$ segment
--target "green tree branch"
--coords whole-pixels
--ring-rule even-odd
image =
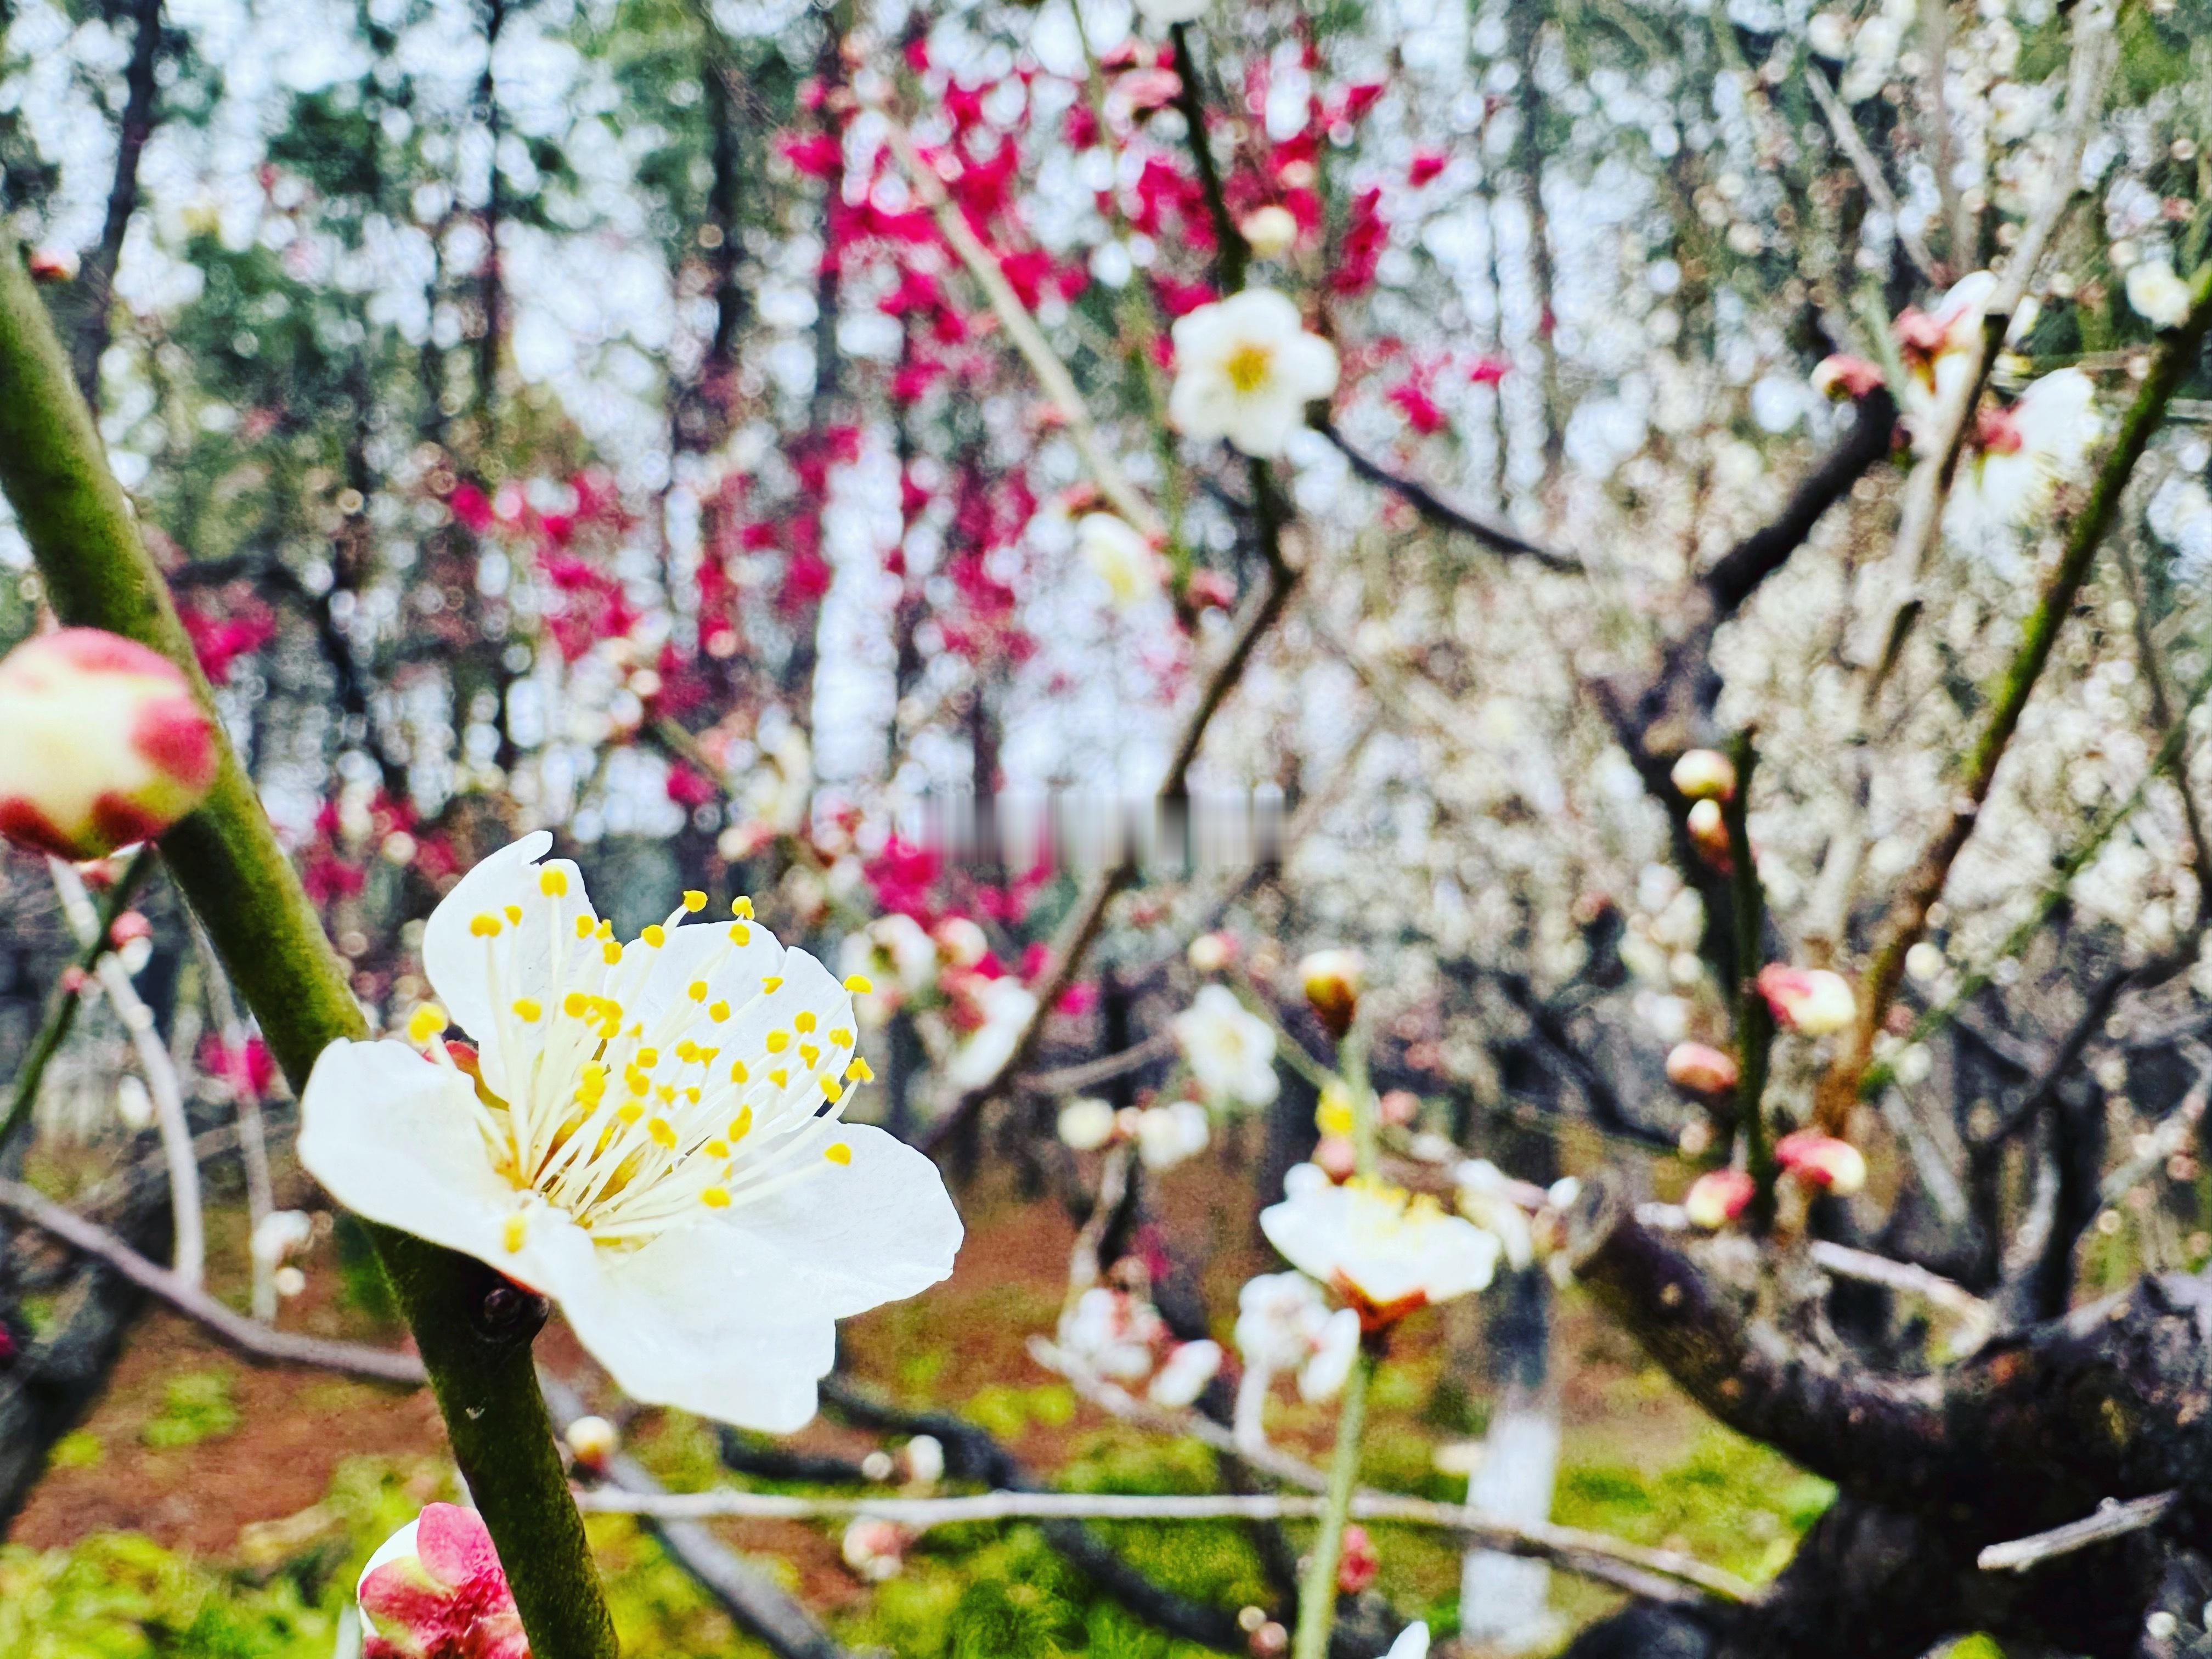
[[[617,1647],[532,1366],[531,1345],[544,1305],[481,1263],[386,1228],[373,1232],[444,1413],[453,1451],[505,1565],[536,1659],[612,1659]],[[35,556],[54,611],[66,623],[106,628],[161,651],[185,670],[203,703],[213,703],[161,573],[144,548],[59,342],[13,239],[0,235],[0,483]],[[219,776],[205,803],[161,839],[171,874],[204,926],[295,1091],[303,1091],[314,1060],[331,1042],[368,1035],[347,978],[237,757],[222,740]]]

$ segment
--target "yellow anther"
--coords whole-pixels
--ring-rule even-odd
[[[750,1131],[752,1126],[754,1115],[750,1107],[747,1106],[741,1109],[730,1123],[727,1138],[732,1144],[741,1141]]]
[[[613,939],[613,931],[611,921],[607,919],[601,919],[597,923],[594,930],[598,936],[603,939]]]
[[[640,1048],[634,1057],[634,1063],[642,1070],[651,1070],[659,1064],[660,1057],[658,1050],[651,1048]]]
[[[703,980],[691,981],[687,990],[690,1000],[702,1003],[706,1000],[708,991],[708,982]]]
[[[655,1091],[658,1097],[664,1104],[672,1104],[677,1092],[674,1085],[661,1085]]]
[[[811,1033],[818,1023],[815,1014],[810,1010],[802,1010],[794,1017],[793,1024],[799,1033]]]
[[[809,1043],[799,1045],[798,1051],[803,1064],[811,1070],[817,1065],[821,1052],[817,1046]]]
[[[702,1091],[696,1085],[687,1085],[682,1091],[689,1103],[696,1105],[701,1102]]]
[[[590,1010],[592,1000],[581,992],[572,991],[564,997],[562,1006],[562,1012],[571,1018],[582,1018]]]
[[[708,1012],[711,1020],[715,1023],[724,1022],[729,1018],[730,1007],[726,1000],[719,1000],[708,1006]]]
[[[522,918],[523,912],[520,905],[509,904],[503,908],[503,913],[510,925],[519,925]]]
[[[845,1074],[848,1079],[861,1082],[871,1082],[874,1080],[874,1074],[872,1068],[865,1059],[856,1055],[848,1066]]]
[[[669,1120],[665,1117],[655,1115],[647,1124],[648,1136],[658,1145],[665,1149],[672,1149],[677,1142],[676,1133]]]
[[[527,1213],[518,1210],[505,1217],[502,1226],[502,1244],[507,1253],[520,1253],[526,1243],[527,1229]]]
[[[783,977],[780,975],[763,976],[763,986],[764,994],[772,994],[780,989],[784,982]]]
[[[471,920],[470,931],[473,936],[489,938],[496,936],[501,930],[502,924],[497,916],[489,912],[477,914]]]
[[[700,1058],[701,1053],[696,1044],[688,1039],[678,1042],[675,1051],[678,1060],[686,1065],[696,1062]]]
[[[696,890],[687,890],[683,895],[683,906],[687,912],[696,914],[702,910],[708,902],[708,896],[702,891]]]
[[[629,1101],[623,1103],[617,1110],[617,1117],[623,1125],[635,1125],[643,1115],[643,1107],[635,1101]]]
[[[567,894],[568,884],[566,872],[557,868],[544,867],[540,870],[539,883],[541,893],[547,896],[562,896]]]
[[[427,1003],[418,1006],[410,1014],[407,1027],[407,1034],[410,1041],[419,1046],[446,1030],[448,1024],[448,1017],[439,1005]]]
[[[618,964],[622,957],[622,947],[617,944],[610,940],[602,945],[603,959],[606,964],[611,966]]]
[[[770,1070],[767,1074],[769,1080],[779,1089],[787,1086],[789,1079],[788,1069],[779,1067]]]
[[[853,1156],[850,1146],[843,1142],[834,1142],[824,1149],[823,1157],[829,1162],[842,1166],[849,1166]]]
[[[708,1207],[716,1209],[726,1208],[731,1203],[731,1196],[726,1189],[720,1186],[710,1186],[702,1189],[700,1194],[701,1202]]]
[[[834,1104],[840,1100],[843,1091],[842,1085],[836,1079],[825,1075],[817,1079],[823,1092],[827,1101]]]
[[[512,1005],[513,1011],[516,1016],[526,1023],[534,1023],[541,1018],[543,1012],[542,1005],[534,999],[522,998],[515,1000]]]
[[[592,936],[594,930],[592,919],[586,915],[580,914],[574,918],[574,926],[576,937],[580,940],[588,939]]]
[[[730,1081],[733,1084],[742,1085],[747,1083],[750,1079],[749,1071],[744,1062],[740,1060],[733,1062],[730,1075]]]
[[[732,943],[741,947],[750,943],[750,929],[742,922],[733,922],[729,926],[728,935]]]
[[[640,937],[646,945],[653,948],[659,948],[665,943],[665,929],[659,924],[650,924],[643,929]]]
[[[625,1082],[629,1094],[641,1096],[647,1093],[650,1087],[650,1080],[642,1073],[633,1069],[625,1072]]]
[[[790,1045],[792,1039],[790,1033],[781,1030],[773,1030],[767,1034],[764,1042],[768,1052],[772,1054],[783,1053]]]
[[[842,1048],[851,1048],[854,1040],[853,1032],[848,1028],[840,1027],[832,1029],[828,1034],[829,1040],[833,1046]]]
[[[755,918],[755,909],[749,896],[740,895],[732,900],[732,915],[741,919],[749,921]]]
[[[858,994],[866,994],[872,992],[872,981],[866,975],[856,974],[846,978],[842,985],[847,991]]]
[[[703,1065],[710,1065],[719,1057],[720,1050],[719,1047],[707,1047],[698,1048],[696,1052],[698,1062]]]
[[[702,1151],[710,1158],[719,1159],[729,1158],[730,1153],[729,1143],[719,1137],[714,1137],[702,1143]]]

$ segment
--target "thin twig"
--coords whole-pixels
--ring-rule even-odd
[[[2175,1489],[2124,1502],[2108,1499],[2096,1514],[2048,1531],[1986,1547],[1976,1559],[1982,1571],[2025,1572],[2046,1561],[2158,1524],[2179,1501],[2182,1494]]]
[[[196,916],[187,910],[187,920],[198,958],[205,994],[223,1051],[237,1127],[237,1139],[245,1173],[249,1224],[257,1241],[261,1223],[274,1209],[273,1186],[259,1093],[253,1082],[246,1028],[239,1016],[221,960]],[[258,1249],[251,1249],[252,1311],[256,1320],[272,1322],[277,1312],[274,1262]]]
[[[411,1353],[276,1330],[239,1314],[177,1274],[147,1260],[112,1234],[20,1182],[0,1179],[0,1208],[37,1227],[81,1253],[95,1257],[204,1328],[226,1347],[255,1364],[311,1366],[368,1380],[418,1386],[427,1380],[421,1359]]]
[[[204,1278],[204,1230],[198,1169],[176,1066],[161,1038],[153,1012],[138,995],[130,973],[114,951],[103,949],[108,939],[101,931],[101,915],[74,866],[49,856],[49,872],[64,913],[82,948],[97,954],[93,970],[132,1045],[150,1100],[167,1165],[172,1205],[173,1270],[183,1285],[197,1291]]]
[[[1938,266],[1921,234],[1904,224],[1899,204],[1883,175],[1880,163],[1868,147],[1850,112],[1816,62],[1808,58],[1802,77],[1841,149],[1856,173],[1871,204],[1891,222],[1899,242],[1925,280],[1933,285],[1942,280]]]
[[[889,143],[919,197],[934,218],[942,236],[969,272],[1057,411],[1085,465],[1116,513],[1146,534],[1164,533],[1165,526],[1158,512],[1133,485],[1106,448],[1073,378],[1016,293],[998,263],[944,188],[943,183],[918,152],[907,129],[885,109],[878,108]]]
[[[1026,1092],[1048,1096],[1076,1093],[1124,1075],[1176,1052],[1177,1045],[1172,1031],[1163,1030],[1120,1052],[1056,1069],[1027,1073],[1016,1079],[1013,1085]]]
[[[1342,453],[1353,473],[1366,482],[1399,495],[1426,520],[1445,530],[1466,535],[1494,551],[1510,556],[1527,557],[1547,569],[1567,574],[1586,574],[1587,568],[1580,559],[1525,538],[1508,526],[1449,503],[1421,483],[1390,471],[1352,446],[1331,420],[1321,419],[1311,422],[1312,428]]]

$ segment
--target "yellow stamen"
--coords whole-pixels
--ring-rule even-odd
[[[773,1030],[767,1034],[764,1042],[768,1052],[772,1054],[782,1053],[789,1047],[792,1040],[790,1033],[781,1030]]]
[[[846,978],[843,982],[844,989],[857,994],[867,994],[872,992],[872,981],[866,975],[856,974]]]
[[[839,1101],[843,1091],[842,1085],[836,1079],[825,1075],[817,1079],[826,1100],[834,1104]]]
[[[502,1245],[509,1254],[520,1253],[526,1241],[527,1228],[527,1213],[518,1210],[506,1217],[502,1225]]]
[[[754,1116],[752,1109],[750,1106],[743,1107],[729,1124],[727,1139],[733,1144],[742,1140],[747,1134],[752,1126]]]
[[[847,1068],[845,1074],[848,1079],[862,1082],[874,1081],[874,1074],[872,1068],[864,1058],[855,1056]]]
[[[509,904],[503,908],[503,912],[510,925],[519,925],[521,920],[523,913],[520,905]]]
[[[799,1033],[811,1033],[818,1024],[815,1014],[810,1010],[802,1010],[794,1017],[793,1024]]]
[[[703,909],[708,902],[708,896],[702,891],[696,890],[687,890],[683,896],[684,908],[687,912],[696,914]]]
[[[491,913],[487,912],[479,914],[471,919],[470,925],[471,933],[474,936],[484,938],[495,937],[501,930],[502,924],[498,917]]]
[[[767,1074],[769,1079],[779,1090],[788,1085],[789,1075],[787,1068],[779,1067],[770,1070]]]
[[[763,986],[764,994],[772,994],[781,988],[784,981],[783,977],[780,975],[763,976]]]
[[[849,1029],[840,1027],[832,1029],[828,1035],[829,1040],[833,1046],[842,1048],[851,1048],[854,1040],[853,1032]]]
[[[511,1006],[515,1015],[526,1023],[535,1023],[543,1014],[542,1005],[534,999],[522,998],[515,1000]]]
[[[1239,343],[1229,355],[1224,363],[1224,372],[1237,392],[1249,395],[1263,385],[1268,377],[1272,364],[1272,353],[1265,345],[1249,341]]]
[[[410,1014],[407,1027],[409,1041],[421,1047],[448,1027],[448,1017],[439,1005],[427,1003],[418,1006]]]
[[[716,1209],[726,1208],[731,1203],[731,1196],[726,1188],[719,1186],[710,1186],[702,1190],[700,1196],[701,1202],[708,1207]]]
[[[592,921],[588,915],[580,914],[574,919],[574,926],[576,937],[580,940],[590,938],[594,931]]]
[[[836,1141],[824,1149],[823,1157],[829,1162],[842,1166],[850,1166],[853,1155],[849,1144]]]
[[[618,964],[622,957],[622,947],[617,944],[609,940],[602,945],[603,958],[606,964],[611,966]]]
[[[545,867],[541,869],[539,881],[541,893],[547,896],[562,896],[566,895],[568,885],[566,872],[556,868]]]
[[[665,1149],[672,1149],[677,1143],[676,1133],[669,1120],[662,1116],[655,1116],[647,1124],[648,1135],[656,1144]]]
[[[810,1069],[815,1068],[818,1061],[821,1051],[815,1044],[800,1044],[798,1050],[803,1064]]]
[[[687,990],[690,1000],[697,1002],[705,1002],[708,991],[708,986],[707,981],[701,980],[691,982]]]
[[[750,897],[741,895],[733,899],[732,907],[732,915],[748,921],[755,919],[755,910]]]
[[[710,1019],[716,1023],[722,1023],[729,1018],[730,1011],[729,1004],[725,1000],[719,1000],[709,1006],[708,1011]]]
[[[729,926],[728,935],[732,943],[741,947],[750,943],[750,931],[743,922],[733,922]]]
[[[628,1101],[617,1109],[616,1115],[623,1125],[635,1125],[643,1115],[643,1107],[636,1101]]]
[[[729,1144],[720,1137],[710,1139],[702,1144],[702,1149],[708,1157],[718,1159],[729,1158],[730,1151]]]
[[[730,1081],[733,1084],[743,1085],[750,1080],[749,1071],[744,1062],[740,1060],[733,1062],[730,1075]]]
[[[658,924],[650,924],[644,928],[640,937],[646,945],[653,948],[659,948],[665,943],[665,929]]]
[[[641,1048],[635,1056],[635,1062],[641,1069],[650,1070],[658,1066],[660,1057],[658,1050],[648,1048]]]
[[[584,993],[573,991],[566,994],[562,1006],[563,1013],[571,1018],[581,1018],[588,1012],[592,1001]]]

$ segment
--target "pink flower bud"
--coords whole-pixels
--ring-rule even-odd
[[[1840,975],[1826,969],[1807,969],[1771,963],[1759,973],[1756,988],[1766,1000],[1776,1020],[1784,1028],[1808,1036],[1823,1036],[1847,1029],[1856,1018],[1856,1000],[1849,982]]]
[[[1371,1587],[1379,1575],[1379,1554],[1364,1527],[1353,1522],[1344,1528],[1338,1573],[1339,1588],[1341,1594],[1357,1595]]]
[[[66,629],[28,640],[0,661],[0,835],[70,860],[90,860],[161,833],[198,804],[214,781],[218,758],[212,726],[180,670],[157,653],[121,636],[93,629]]]
[[[1685,1198],[1684,1209],[1692,1224],[1708,1231],[1715,1231],[1741,1216],[1755,1194],[1755,1184],[1746,1171],[1731,1169],[1709,1170],[1694,1182]]]
[[[1708,1098],[1727,1095],[1737,1087],[1740,1069],[1735,1058],[1723,1050],[1702,1043],[1686,1042],[1677,1044],[1666,1057],[1666,1073],[1670,1084],[1688,1094]]]
[[[1669,775],[1674,787],[1686,797],[1694,800],[1728,800],[1733,797],[1736,784],[1735,769],[1728,756],[1712,749],[1692,749],[1680,756]]]
[[[1312,1157],[1312,1162],[1326,1174],[1332,1182],[1340,1184],[1352,1177],[1357,1168],[1357,1152],[1353,1142],[1347,1135],[1325,1134],[1321,1139]]]
[[[1364,963],[1358,952],[1340,948],[1310,953],[1299,964],[1300,976],[1306,996],[1319,1021],[1333,1037],[1342,1039],[1353,1020],[1364,981]]]
[[[118,948],[134,940],[149,938],[152,932],[151,923],[143,914],[135,910],[127,910],[116,917],[111,926],[109,934],[111,944]]]
[[[904,1554],[910,1541],[905,1529],[894,1522],[878,1518],[860,1517],[852,1522],[846,1529],[841,1547],[844,1560],[857,1576],[870,1583],[880,1583],[897,1575],[902,1566]]]
[[[1863,1189],[1868,1169],[1863,1154],[1849,1142],[1810,1129],[1784,1136],[1774,1146],[1776,1161],[1784,1170],[1804,1184],[1845,1197]]]
[[[1686,826],[1691,840],[1700,857],[1715,869],[1727,874],[1733,870],[1732,849],[1720,802],[1712,799],[1697,799],[1686,816]]]
[[[80,262],[77,255],[70,250],[53,247],[42,247],[31,252],[27,261],[28,272],[35,283],[56,283],[73,281],[79,274]]]
[[[1833,401],[1863,398],[1885,383],[1880,368],[1863,359],[1845,354],[1834,354],[1823,360],[1811,375],[1814,390]]]
[[[529,1645],[506,1577],[483,1520],[472,1510],[446,1504],[433,1504],[372,1554],[356,1590],[368,1630],[363,1648],[364,1659],[528,1659]]]

